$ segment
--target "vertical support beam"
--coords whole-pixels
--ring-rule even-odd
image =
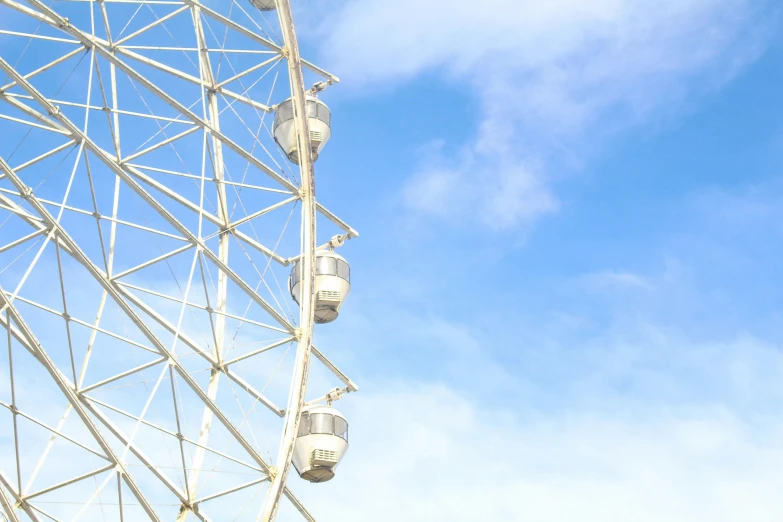
[[[191,4],[191,10],[199,53],[199,68],[202,83],[209,86],[206,90],[204,103],[205,119],[214,130],[220,131],[220,114],[216,89],[216,81],[213,73],[202,21],[201,8],[198,4]],[[217,188],[218,212],[221,224],[219,239],[218,258],[224,265],[228,265],[230,235],[226,226],[230,222],[224,181],[225,177],[225,168],[223,156],[223,143],[211,133],[207,133],[212,145],[212,166]],[[216,305],[216,313],[214,319],[215,359],[219,366],[211,369],[207,395],[212,401],[216,400],[221,373],[219,368],[223,360],[223,349],[225,333],[228,278],[224,271],[218,269],[218,279]],[[192,505],[198,489],[198,479],[204,460],[214,414],[210,408],[205,406],[202,417],[198,443],[193,459],[189,481],[188,501]],[[184,522],[188,515],[188,509],[182,509],[177,516],[177,522]],[[207,147],[206,139],[203,147]]]
[[[117,471],[117,479],[118,501],[118,505],[120,522],[124,522],[124,511],[123,507],[122,486],[122,482],[121,473]]]
[[[283,494],[294,451],[308,380],[311,356],[315,305],[315,294],[316,203],[314,170],[306,108],[306,98],[301,60],[295,30],[290,0],[277,0],[277,10],[285,45],[284,52],[288,60],[289,77],[294,107],[301,183],[302,219],[301,237],[302,253],[302,294],[300,298],[300,320],[298,333],[298,343],[284,429],[275,467],[272,471],[271,481],[262,510],[262,522],[272,522],[276,517]]]

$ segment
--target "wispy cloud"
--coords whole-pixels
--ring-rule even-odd
[[[599,291],[608,291],[613,292],[619,290],[650,290],[654,289],[653,283],[647,278],[641,275],[626,271],[610,270],[583,275],[581,279],[589,289]]]
[[[331,65],[354,85],[395,86],[425,73],[436,74],[467,88],[478,103],[480,118],[474,138],[465,143],[427,154],[405,188],[403,200],[417,212],[459,221],[461,217],[502,229],[528,224],[558,209],[551,182],[580,160],[601,138],[625,127],[677,112],[692,91],[712,88],[732,77],[760,52],[766,35],[757,17],[764,2],[721,0],[603,0],[592,2],[558,0],[549,2],[492,0],[477,6],[475,2],[447,0],[415,1],[347,0],[326,19],[323,51]]]
[[[774,434],[783,428],[778,421],[769,420],[764,431],[768,436],[760,437],[753,426],[718,407],[699,411],[643,409],[632,416],[576,413],[546,418],[519,414],[527,409],[521,397],[517,414],[481,407],[451,390],[435,386],[406,387],[384,394],[364,396],[353,402],[354,442],[343,467],[339,470],[342,487],[335,488],[327,503],[313,508],[334,515],[327,520],[435,520],[470,521],[474,520],[589,521],[618,521],[767,520],[783,515],[773,485],[781,479],[783,446]]]
[[[545,182],[538,166],[496,140],[486,140],[487,144],[480,146],[463,146],[456,158],[443,153],[442,141],[431,143],[426,149],[425,158],[420,162],[418,171],[408,180],[403,190],[403,200],[408,207],[418,212],[435,216],[444,219],[459,219],[466,215],[476,217],[479,222],[495,230],[508,228],[517,224],[534,222],[539,217],[557,210],[558,202]]]
[[[769,520],[783,515],[773,484],[783,478],[783,448],[779,436],[783,427],[775,415],[782,396],[778,384],[783,374],[783,355],[775,344],[749,335],[718,341],[699,341],[682,332],[677,321],[618,313],[601,329],[566,329],[545,310],[538,316],[512,316],[486,331],[479,325],[435,316],[414,319],[407,310],[385,306],[382,317],[344,323],[351,335],[362,336],[360,325],[372,330],[373,346],[388,346],[389,354],[373,352],[366,364],[377,368],[364,372],[367,383],[362,392],[338,404],[352,422],[352,446],[327,499],[312,494],[313,509],[341,520],[454,520],[613,521]],[[643,294],[645,300],[667,303],[679,295],[681,283],[668,271],[654,277],[608,270],[583,277],[601,284],[626,286],[629,292],[618,292],[619,309]],[[434,363],[421,367],[422,353],[428,351]],[[430,366],[439,368],[433,379]]]

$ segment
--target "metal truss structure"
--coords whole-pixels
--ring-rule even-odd
[[[289,0],[276,0],[276,10],[260,11],[247,0],[0,0],[0,323],[5,331],[0,368],[0,509],[8,521],[264,520],[314,518],[286,484],[303,406],[329,395],[358,391],[356,386],[326,355],[313,346],[315,253],[321,243],[341,244],[358,233],[315,199],[314,174],[305,104],[308,84],[318,93],[339,79],[300,57]],[[293,99],[300,165],[291,164],[272,138],[272,120],[277,104]],[[286,280],[294,261],[303,267],[301,306],[292,301]]]

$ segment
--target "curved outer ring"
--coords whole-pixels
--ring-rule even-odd
[[[316,206],[314,168],[306,112],[306,97],[302,67],[292,14],[290,0],[277,0],[277,10],[288,59],[289,77],[295,109],[295,125],[298,143],[301,186],[300,193],[302,204],[302,258],[303,263],[302,298],[300,305],[300,327],[298,333],[298,345],[283,434],[276,465],[272,471],[271,482],[265,499],[262,515],[262,522],[270,522],[275,519],[283,493],[293,456],[305,395],[310,366],[315,308],[315,294]]]

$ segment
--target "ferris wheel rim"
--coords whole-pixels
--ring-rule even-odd
[[[314,263],[316,247],[315,225],[316,221],[316,213],[320,213],[343,228],[345,238],[357,237],[358,233],[315,201],[314,196],[314,173],[310,156],[309,133],[299,131],[298,135],[301,140],[299,150],[304,152],[305,161],[300,162],[300,172],[308,172],[300,177],[304,184],[305,179],[309,180],[309,187],[304,188],[298,187],[290,187],[297,189],[300,194],[304,191],[307,195],[299,199],[309,198],[309,205],[303,204],[303,230],[311,230],[307,244],[306,253],[304,249],[298,258],[305,267],[310,266],[308,279],[310,290],[305,292],[305,296],[309,295],[312,302],[315,274]],[[323,355],[312,346],[312,335],[314,310],[312,304],[299,307],[301,311],[298,333],[284,318],[279,318],[278,322],[290,333],[298,335],[300,347],[297,351],[303,354],[300,358],[304,362],[296,368],[301,368],[304,373],[304,379],[300,381],[302,387],[306,385],[307,378],[306,372],[309,365],[311,349],[318,359],[323,360]],[[299,111],[302,121],[299,122],[299,129],[308,127],[305,117],[304,105],[305,97],[302,70],[303,66],[311,70],[316,66],[311,66],[308,62],[300,61],[298,57],[298,50],[297,48],[294,69],[299,78],[298,89],[293,91],[294,96],[302,104]],[[31,4],[38,8],[40,12],[45,13],[44,18],[33,16],[44,22],[49,23],[53,20],[66,32],[78,38],[85,36],[68,30],[79,30],[70,26],[66,19],[59,16],[56,11],[49,8],[39,0],[30,0]],[[297,426],[300,418],[304,401],[304,397],[300,394],[293,407],[286,408],[286,433],[296,434],[297,429],[289,430],[291,426]],[[270,473],[273,477],[273,482],[277,481],[285,485],[285,480],[291,461],[291,456],[289,452],[286,457],[276,465],[276,473]],[[91,49],[93,54],[101,54],[106,58],[112,54],[94,38],[83,40],[82,44]],[[283,493],[293,500],[293,494],[281,487],[276,494],[272,496],[271,509],[271,514],[263,519],[268,520],[273,519]],[[211,259],[219,268],[221,274],[230,274],[231,270],[227,263],[219,257]],[[17,181],[22,180],[14,174],[12,167],[3,160],[0,165],[8,178]],[[217,137],[221,135],[219,126],[209,125],[208,121],[204,127],[209,129],[214,139],[218,139],[221,143],[221,147],[227,143]],[[96,148],[91,151],[95,154],[99,153],[99,148],[90,142],[89,136],[82,135],[81,147]],[[290,17],[290,4],[288,0],[278,0],[278,15],[285,9]],[[197,11],[203,7],[198,1],[188,0],[183,2],[193,10]],[[213,402],[201,397],[212,413],[218,414],[219,408]],[[22,76],[17,74],[14,80],[20,85],[33,88]],[[15,72],[15,68],[3,60],[0,64],[5,65],[1,68],[9,74]],[[296,37],[291,18],[289,42],[293,41],[293,46],[296,47]],[[10,310],[13,306],[7,300],[4,293],[0,292],[1,303]],[[61,121],[56,116],[57,108],[51,104],[53,121]],[[9,6],[16,3],[11,0],[0,0],[0,5]],[[67,231],[61,229],[58,233],[58,237],[67,237]],[[22,192],[29,189],[25,184],[20,184],[18,188]],[[79,246],[74,243],[70,247],[73,252],[77,252]],[[18,324],[22,321],[21,317],[14,317],[14,323]],[[267,312],[274,317],[275,309],[271,307]],[[118,171],[123,170],[122,165],[113,164]],[[48,99],[42,95],[38,102],[44,102]],[[56,222],[52,221],[48,224],[53,228],[56,228]],[[34,335],[26,340],[33,345]],[[120,290],[114,289],[118,296],[124,295],[127,299],[127,294],[119,294]],[[9,320],[7,330],[11,336],[11,325]],[[154,84],[145,85],[149,90],[153,90]],[[130,184],[133,179],[129,177],[123,180]],[[73,132],[80,133],[78,128],[68,129]],[[211,253],[204,255],[215,255],[208,249],[203,249]],[[350,391],[355,391],[356,388],[354,384]],[[33,9],[26,14],[34,14]],[[288,67],[292,67],[290,57]],[[45,210],[42,206],[40,210],[43,214]],[[109,160],[112,164],[111,158],[100,158]],[[296,376],[292,382],[296,385]],[[263,457],[258,463],[262,465]],[[124,473],[130,477],[132,473]],[[233,282],[240,284],[241,280]],[[223,205],[223,212],[227,207]],[[165,207],[158,210],[165,211]],[[336,81],[336,77],[330,76]],[[345,376],[344,382],[348,379]],[[289,47],[288,52],[292,52]],[[67,129],[69,126],[64,124]],[[108,281],[107,285],[111,286]],[[240,435],[237,440],[241,439]]]
[[[299,167],[301,186],[300,193],[302,204],[302,251],[300,260],[302,268],[301,294],[299,303],[300,315],[298,342],[284,429],[277,461],[262,509],[262,522],[271,522],[275,519],[283,493],[294,454],[294,447],[297,439],[308,378],[315,318],[315,270],[316,234],[315,173],[307,116],[305,88],[290,0],[276,0],[278,15],[285,43],[294,110],[294,125],[298,143]]]

